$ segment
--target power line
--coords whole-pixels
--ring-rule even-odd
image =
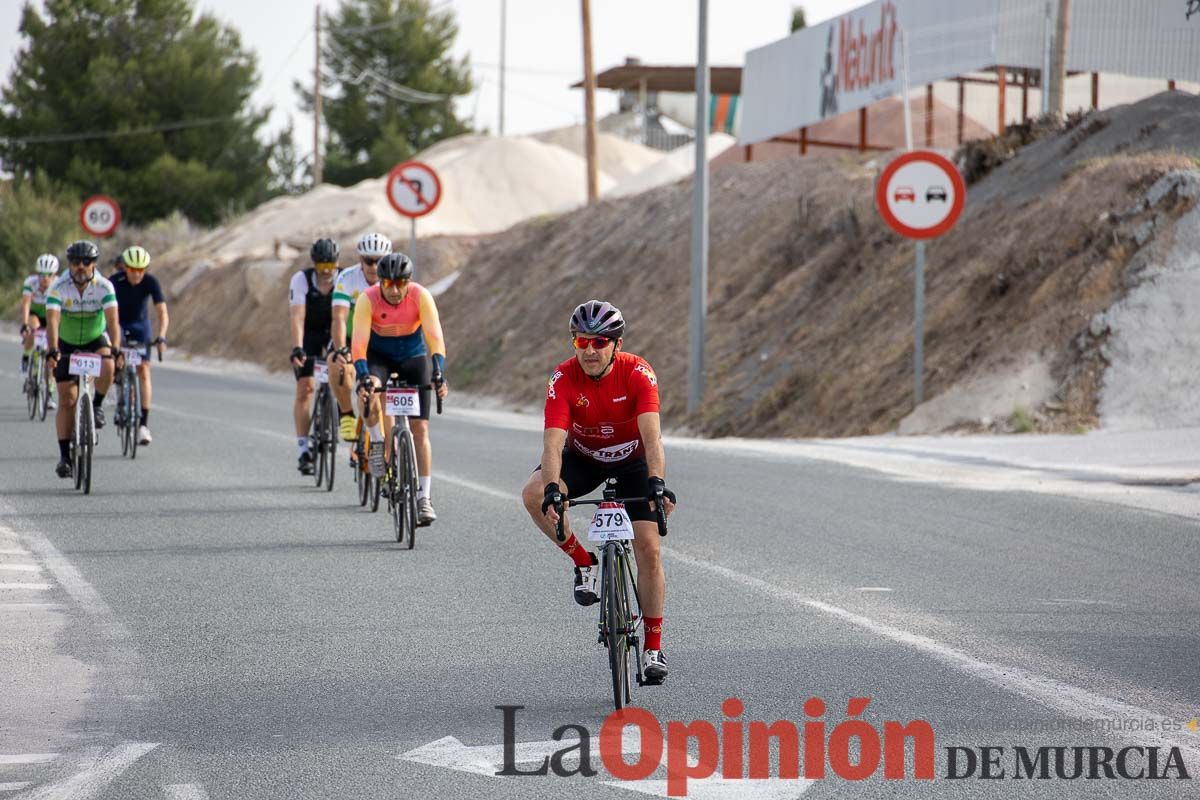
[[[227,116],[201,118],[180,121],[126,130],[100,131],[93,131],[73,133],[61,133],[22,137],[8,138],[0,137],[9,144],[31,144],[50,143],[124,137],[149,133],[178,130],[219,124],[237,119],[237,115],[225,115]]]

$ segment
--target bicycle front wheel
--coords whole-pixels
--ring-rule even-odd
[[[79,399],[80,410],[78,422],[79,450],[80,454],[77,478],[77,488],[81,488],[85,495],[90,494],[91,486],[91,474],[94,437],[94,418],[92,408],[92,398],[84,393]]]
[[[36,357],[39,363],[39,372],[44,380],[44,384],[41,392],[40,411],[40,420],[44,421],[47,415],[50,401],[54,387],[54,380],[52,372],[50,371],[46,362],[44,354],[40,353]]]
[[[326,452],[325,459],[325,483],[327,491],[333,491],[337,446],[339,434],[338,427],[338,417],[336,401],[330,395],[326,404],[323,435],[323,445]]]
[[[319,488],[322,484],[324,468],[323,462],[324,452],[322,447],[321,436],[322,417],[325,399],[323,388],[317,391],[310,421],[308,441],[310,455],[313,460],[314,485]]]
[[[615,543],[607,543],[604,549],[602,565],[604,602],[603,607],[605,640],[608,650],[614,705],[618,711],[629,703],[630,695],[629,656],[629,615],[620,554]]]
[[[407,463],[403,455],[405,446],[404,431],[399,424],[393,428],[388,474],[389,485],[388,500],[388,507],[393,517],[396,543],[402,542],[407,524],[407,497],[405,496],[407,487]]]
[[[126,432],[129,442],[130,459],[135,459],[138,447],[138,438],[141,416],[141,396],[140,381],[135,368],[127,371],[127,379],[130,385],[127,395],[128,406],[126,412]]]
[[[405,520],[405,527],[408,532],[408,549],[414,549],[417,526],[417,512],[416,508],[418,480],[413,437],[410,430],[404,429],[399,437],[404,466],[400,478],[399,484],[401,488],[403,509]]]
[[[30,420],[34,421],[36,418],[40,401],[40,377],[37,373],[37,355],[35,354],[31,359],[26,377],[25,386],[25,391]]]

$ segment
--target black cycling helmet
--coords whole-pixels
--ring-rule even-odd
[[[92,242],[87,240],[78,240],[69,245],[66,252],[67,260],[98,260],[100,252],[98,247]]]
[[[311,248],[310,255],[313,263],[337,263],[340,251],[339,245],[334,240],[327,238],[323,238],[314,242]]]
[[[412,260],[403,253],[394,252],[381,257],[377,267],[377,272],[380,280],[408,280],[412,278],[414,268]]]
[[[590,300],[577,306],[571,315],[569,331],[573,334],[580,333],[615,338],[619,338],[624,334],[625,324],[621,311],[614,305],[606,301]]]

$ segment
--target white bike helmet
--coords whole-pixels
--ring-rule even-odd
[[[360,238],[357,244],[357,251],[360,255],[375,258],[380,258],[392,252],[392,242],[387,237],[377,233],[367,233]]]
[[[59,261],[56,256],[47,253],[39,256],[36,263],[36,272],[41,275],[54,275],[59,271],[60,265]]]

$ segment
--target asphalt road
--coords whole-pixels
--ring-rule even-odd
[[[613,785],[614,777],[494,777],[503,728],[499,705],[518,705],[516,739],[542,743],[561,725],[582,725],[595,737],[610,709],[605,655],[595,638],[595,611],[573,605],[569,561],[532,528],[516,496],[541,450],[536,424],[498,425],[487,415],[453,411],[434,421],[436,525],[422,530],[413,552],[396,548],[386,516],[359,509],[343,462],[333,494],[317,491],[295,471],[287,381],[159,368],[155,373],[154,445],[122,460],[112,427],[101,433],[92,496],[82,497],[52,474],[57,452],[51,424],[28,422],[16,380],[17,347],[3,341],[0,357],[0,797],[81,798],[618,798],[665,791],[660,783]],[[743,700],[743,720],[810,722],[805,700],[823,698],[827,740],[845,718],[849,697],[872,698],[864,718],[879,732],[887,721],[927,720],[936,734],[935,780],[902,779],[847,780],[831,772],[819,782],[693,781],[691,797],[958,797],[1196,797],[1193,780],[1013,779],[1016,747],[1160,747],[1159,772],[1175,745],[1190,776],[1200,773],[1200,735],[1182,726],[1200,714],[1200,525],[1196,520],[1045,494],[973,491],[916,483],[820,461],[668,445],[669,482],[681,498],[666,545],[668,596],[664,643],[672,673],[666,686],[639,688],[634,699],[661,720],[722,722],[725,697]],[[947,779],[947,747],[1004,746],[1005,779]]]

